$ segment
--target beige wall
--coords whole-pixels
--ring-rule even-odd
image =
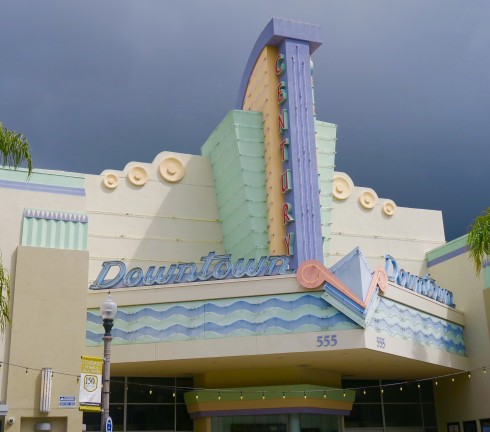
[[[359,198],[362,193],[370,190],[369,188],[353,186],[349,196],[345,199],[333,199],[333,207],[331,233],[329,249],[330,253],[327,265],[329,267],[358,246],[373,268],[377,265],[384,265],[384,256],[388,254],[394,257],[400,267],[413,274],[424,275],[426,271],[425,253],[445,243],[442,213],[438,211],[400,207],[396,207],[393,215],[389,216],[383,212],[383,207],[389,200],[382,198],[377,198],[373,208],[367,209],[360,204]],[[334,173],[334,189],[335,187],[335,175],[350,178],[344,173]],[[344,183],[343,187],[348,188]]]
[[[32,425],[41,418],[49,422],[51,417],[58,418],[56,430],[81,431],[82,417],[77,408],[67,409],[58,407],[59,396],[75,396],[78,402],[79,385],[76,378],[80,373],[80,358],[84,351],[86,312],[86,286],[88,267],[88,252],[28,247],[19,246],[17,252],[15,287],[13,298],[14,312],[12,318],[11,338],[8,373],[7,392],[8,417],[14,417],[16,421],[11,426],[7,425],[6,430],[10,432],[33,430]],[[46,367],[53,368],[51,412],[43,415],[39,412],[41,369]],[[63,423],[67,423],[67,429],[63,428]]]
[[[490,371],[485,375],[482,370],[483,366],[490,364],[490,338],[487,319],[488,315],[485,304],[483,284],[483,276],[477,277],[472,264],[465,253],[429,268],[432,277],[436,279],[439,285],[454,292],[454,300],[458,309],[464,311],[466,324],[465,331],[465,340],[470,370],[474,370],[469,379],[466,374],[458,376],[453,383],[450,378],[441,379],[435,391],[440,430],[446,430],[446,422],[464,421],[485,418],[490,418]]]
[[[91,284],[97,277],[104,261],[121,260],[125,262],[128,268],[139,267],[146,269],[153,265],[157,266],[181,262],[197,262],[211,251],[223,252],[222,235],[210,162],[207,158],[185,154],[162,152],[156,156],[152,163],[130,162],[122,171],[106,170],[100,175],[87,175],[85,181],[87,193],[87,208],[89,219],[88,247],[90,255],[89,280]],[[181,180],[174,182],[167,181],[160,173],[161,164],[170,159],[181,161],[184,175]],[[145,170],[148,175],[146,183],[136,187],[129,179],[134,168]],[[107,175],[113,175],[117,180],[117,186],[112,189],[105,186],[104,181]]]

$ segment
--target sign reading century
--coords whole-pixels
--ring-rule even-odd
[[[289,150],[290,140],[285,135],[289,128],[289,112],[283,105],[288,99],[287,86],[285,81],[280,80],[277,91],[278,103],[280,106],[280,111],[278,119],[278,132],[281,138],[280,150],[281,152],[281,160],[284,166],[289,160]],[[285,195],[292,190],[292,170],[287,168],[283,170],[281,177],[281,192]],[[283,207],[283,224],[286,226],[294,222],[293,213],[293,205],[285,200]],[[290,230],[283,239],[286,247],[286,252],[288,256],[294,255],[294,232]],[[285,58],[283,54],[277,54],[275,72],[279,78],[285,73],[286,67]]]

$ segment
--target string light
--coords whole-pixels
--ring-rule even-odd
[[[446,378],[451,378],[451,382],[455,383],[455,378],[463,374],[467,375],[468,379],[472,378],[472,373],[483,369],[483,374],[486,375],[488,365],[479,368],[458,373],[448,374],[430,378],[425,378],[421,381],[406,381],[392,384],[376,385],[364,387],[338,389],[338,391],[342,390],[344,399],[347,396],[346,391],[350,390],[357,391],[362,391],[363,396],[367,394],[367,389],[379,387],[381,394],[384,394],[384,387],[390,387],[394,385],[398,385],[400,391],[403,391],[403,386],[413,382],[417,384],[418,389],[421,389],[421,382],[432,380],[435,386],[438,386],[438,380]],[[0,369],[4,364],[10,367],[16,367],[24,369],[26,374],[30,371],[43,371],[41,369],[0,361]],[[131,382],[132,386],[138,386],[149,387],[148,392],[151,396],[153,391],[152,387],[164,388],[170,390],[169,386],[159,386],[152,385],[151,387],[147,384],[142,384]],[[51,379],[54,379],[54,374],[65,376],[75,377],[79,384],[81,377],[78,375],[55,371],[52,371]],[[179,388],[184,391],[201,390],[205,390],[207,389],[188,387]],[[263,390],[262,393],[262,399],[265,400],[266,398],[267,391]],[[327,392],[324,388],[323,394],[323,398],[327,400]],[[111,382],[118,382],[125,385],[125,381],[120,381],[112,379]],[[304,398],[307,399],[307,392],[305,389],[303,393]],[[240,400],[243,400],[243,392],[240,390]],[[172,395],[175,399],[176,395],[175,386]],[[220,390],[218,394],[218,400],[222,399]],[[129,388],[127,383],[124,387],[127,392]],[[283,399],[286,399],[286,393],[282,392]],[[195,399],[199,400],[199,395],[196,394]],[[215,389],[216,391],[220,389]]]

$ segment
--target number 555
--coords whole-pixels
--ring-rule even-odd
[[[336,345],[337,345],[337,339],[336,335],[326,335],[322,336],[317,336],[317,347],[332,347]]]

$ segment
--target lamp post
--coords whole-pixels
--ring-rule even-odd
[[[112,338],[111,333],[114,319],[117,313],[117,306],[109,292],[108,296],[100,306],[100,312],[103,319],[103,325],[105,332],[103,337],[104,345],[104,361],[102,379],[102,404],[101,427],[101,431],[105,432],[107,420],[109,416],[109,406],[110,384],[110,364],[111,342]]]

